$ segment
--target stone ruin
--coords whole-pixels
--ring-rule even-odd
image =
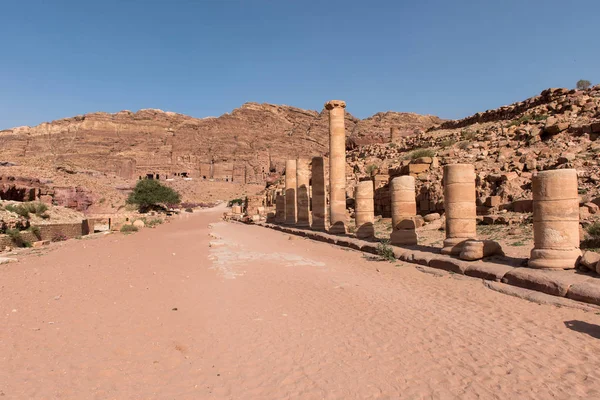
[[[285,193],[275,196],[275,222],[337,234],[346,234],[348,218],[346,211],[346,179],[344,114],[345,102],[336,100],[325,104],[330,113],[329,194],[329,210],[327,210],[327,190],[325,178],[323,157],[314,157],[310,163],[306,159],[288,160],[286,164]],[[533,176],[533,213],[534,247],[531,252],[529,267],[547,269],[574,269],[581,255],[579,247],[579,208],[577,186],[577,172],[573,169],[541,171]],[[443,183],[443,204],[446,220],[445,239],[441,253],[457,256],[465,260],[472,260],[503,253],[498,243],[488,240],[477,240],[476,172],[472,164],[450,164],[444,166]],[[420,171],[412,171],[408,163],[409,175],[395,177],[390,183],[388,208],[392,218],[392,230],[390,241],[392,245],[415,246],[418,242],[416,230],[422,223],[422,217],[417,215],[415,176]],[[372,180],[358,182],[355,189],[355,202],[356,238],[374,239],[375,193],[377,189],[377,177]],[[434,160],[423,160],[429,169]],[[309,165],[313,168],[309,174]]]

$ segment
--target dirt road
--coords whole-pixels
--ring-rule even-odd
[[[408,264],[368,261],[360,253],[294,237],[259,227],[219,222],[210,230],[207,224],[218,220],[219,211],[185,215],[169,224],[127,236],[116,234],[97,239],[67,241],[0,267],[0,397],[8,399],[472,399],[600,399],[600,316],[589,312],[532,303],[493,292],[476,280],[452,275],[439,277],[423,273]],[[208,237],[211,232],[222,239]]]

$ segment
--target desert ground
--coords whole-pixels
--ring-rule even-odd
[[[442,276],[427,274],[400,262],[392,263],[365,258],[361,253],[291,236],[257,226],[220,222],[223,207],[181,216],[166,224],[129,235],[119,233],[57,243],[21,254],[18,262],[0,265],[0,397],[8,399],[517,399],[600,399],[600,314],[577,309],[537,304],[489,290],[478,280],[450,274]]]

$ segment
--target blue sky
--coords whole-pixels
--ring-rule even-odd
[[[574,87],[578,78],[600,83],[600,57],[597,22],[600,11],[600,1],[508,0],[336,1],[189,0],[56,1],[0,0],[0,128],[31,124],[96,111],[116,112],[123,109],[158,108],[199,117],[220,115],[248,102],[266,102],[319,110],[328,99],[344,99],[349,112],[362,119],[380,111],[403,111],[437,115],[443,118],[458,118],[530,97],[549,87]]]

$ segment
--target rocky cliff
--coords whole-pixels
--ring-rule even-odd
[[[328,152],[328,115],[326,111],[317,112],[293,107],[267,104],[247,103],[241,107],[219,117],[199,118],[149,108],[138,112],[124,111],[113,114],[99,112],[59,120],[32,127],[21,127],[0,131],[1,160],[27,165],[54,168],[64,166],[94,170],[128,179],[132,179],[151,174],[160,178],[171,177],[178,174],[197,178],[261,184],[268,180],[269,174],[282,172],[286,159],[290,157],[324,155]],[[394,128],[406,135],[425,130],[441,122],[440,118],[406,113],[385,112],[360,120],[347,113],[346,126],[349,147],[373,143],[384,143],[390,141],[390,128]]]

